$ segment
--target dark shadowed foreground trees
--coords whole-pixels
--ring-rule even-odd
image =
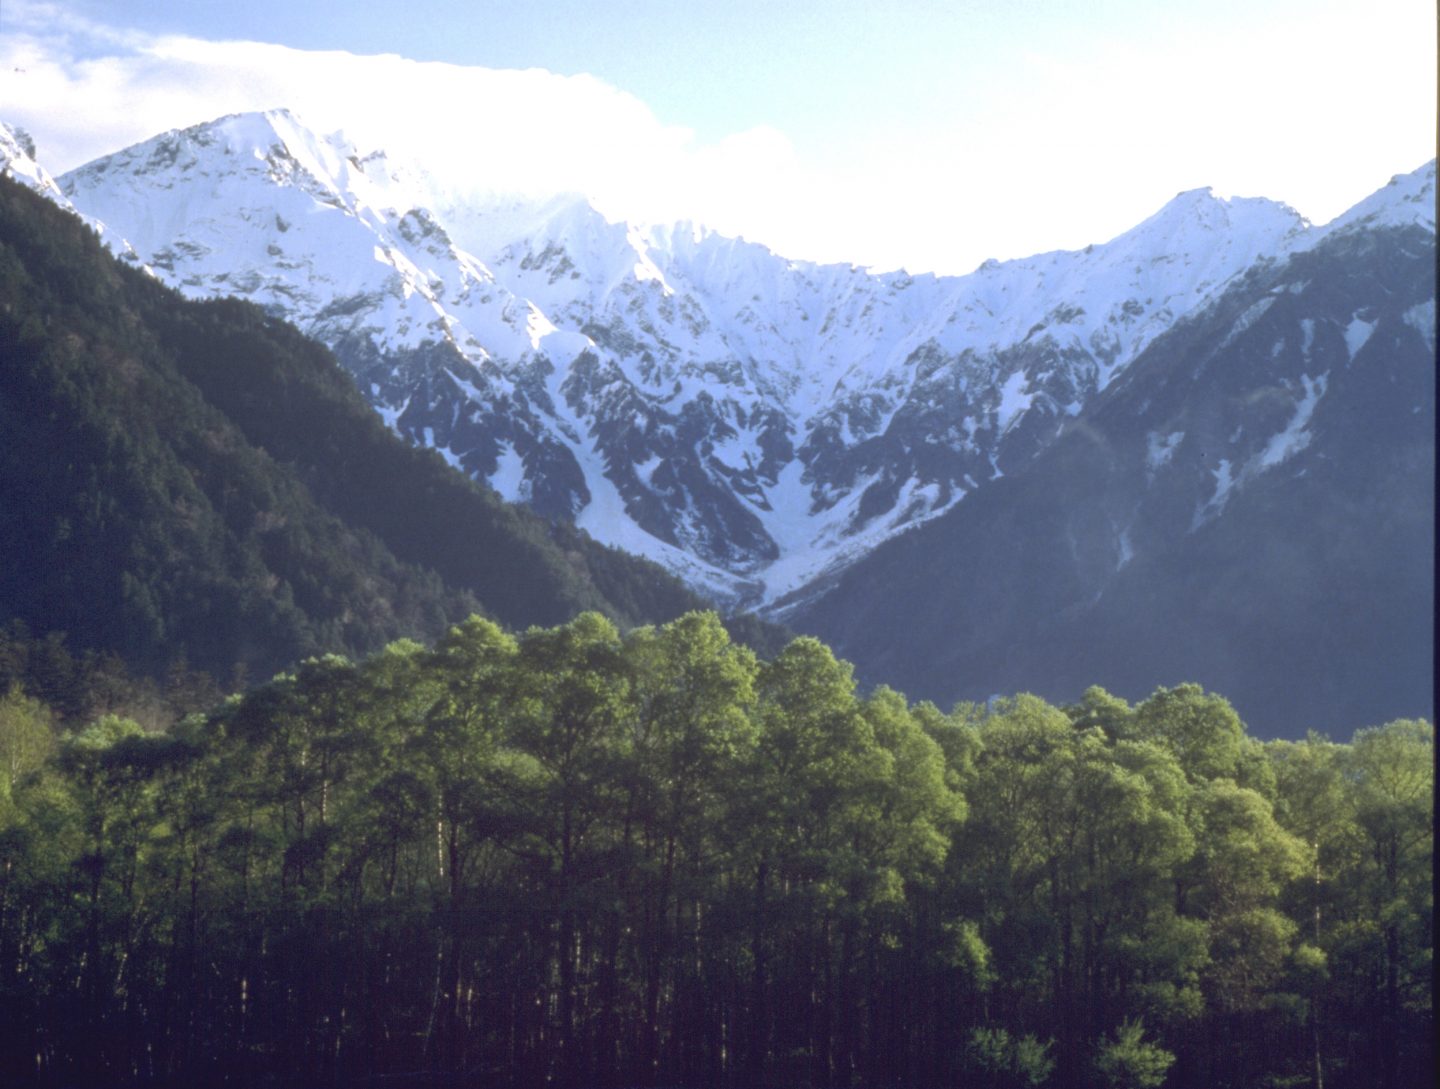
[[[56,712],[17,682],[0,701],[0,1081],[7,1085],[442,1085],[898,1087],[920,1086],[1429,1086],[1433,1072],[1431,991],[1433,727],[1408,720],[1358,732],[1353,741],[1256,742],[1223,699],[1189,685],[1158,692],[1134,708],[1096,688],[1066,709],[1027,695],[945,713],[885,689],[858,694],[849,668],[813,639],[797,639],[766,663],[731,641],[716,616],[697,613],[624,635],[598,614],[514,637],[483,618],[456,626],[431,648],[403,641],[360,663],[324,656],[158,734],[114,713]]]

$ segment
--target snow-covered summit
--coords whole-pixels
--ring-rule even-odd
[[[18,181],[71,211],[75,210],[52,177],[36,160],[36,150],[33,140],[26,131],[0,122],[0,174]]]
[[[339,134],[321,136],[304,127],[287,109],[226,117],[211,123],[167,133],[66,174],[62,186],[71,200],[114,224],[166,279],[192,295],[239,294],[284,315],[326,343],[361,337],[382,353],[434,343],[451,345],[473,363],[483,363],[491,352],[522,354],[535,346],[528,307],[505,293],[482,263],[458,250],[419,199],[419,187],[380,152],[362,153]]]
[[[11,126],[0,120],[0,175],[9,177],[27,186],[66,210],[81,217],[116,255],[132,263],[139,263],[138,256],[125,240],[112,233],[102,220],[79,210],[68,198],[57,181],[37,161],[34,141],[25,130]]]
[[[1356,228],[1419,226],[1434,234],[1436,227],[1436,161],[1432,160],[1413,172],[1394,176],[1386,185],[1361,201],[1323,228],[1325,235]]]

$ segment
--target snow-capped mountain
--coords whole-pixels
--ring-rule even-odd
[[[26,131],[0,123],[0,174],[17,180],[71,211],[75,210],[52,177],[35,160],[36,149],[33,140]]]
[[[1149,346],[1183,317],[1202,310],[1249,269],[1310,247],[1331,231],[1397,217],[1433,215],[1433,166],[1395,184],[1326,229],[1311,228],[1288,206],[1263,199],[1220,199],[1205,189],[1183,193],[1138,226],[1108,243],[1003,263],[988,262],[968,277],[913,276],[788,261],[761,247],[686,224],[654,228],[609,223],[580,198],[459,200],[447,180],[313,131],[285,110],[230,118],[157,137],[60,178],[64,197],[126,240],[159,277],[193,296],[242,295],[279,314],[331,346],[390,425],[513,499],[574,520],[598,539],[655,558],[723,602],[776,607],[803,601],[809,588],[897,534],[943,513],[1034,458]]]
[[[1243,718],[1264,735],[1298,737],[1312,729],[1341,736],[1359,725],[1432,714],[1436,349],[1433,170],[1397,179],[1288,260],[1261,263],[1215,301],[1156,340],[1036,458],[958,509],[874,550],[810,597],[788,620],[857,663],[863,676],[942,703],[1025,690],[1068,702],[1093,683],[1134,700],[1160,686],[1194,680],[1233,699]]]

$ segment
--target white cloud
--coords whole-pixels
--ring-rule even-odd
[[[481,191],[586,192],[611,216],[644,219],[694,218],[744,231],[763,210],[778,176],[794,179],[798,167],[785,136],[768,128],[735,134],[711,145],[699,145],[690,129],[662,124],[639,99],[590,76],[560,76],[541,70],[498,70],[418,62],[392,55],[370,56],[300,50],[255,42],[212,42],[183,37],[127,39],[122,50],[114,35],[95,38],[82,23],[42,32],[11,33],[0,47],[0,116],[33,132],[44,164],[56,174],[165,130],[197,124],[225,114],[285,106],[322,133],[341,130],[362,150],[383,148],[397,159],[419,161],[435,176],[461,179]],[[111,48],[94,55],[98,43]]]
[[[1082,54],[1028,53],[980,94],[937,87],[936,102],[896,102],[892,123],[807,158],[787,134],[764,126],[703,143],[689,129],[661,123],[643,101],[593,77],[485,69],[263,44],[149,36],[84,21],[58,5],[8,0],[0,46],[0,118],[31,130],[45,165],[56,173],[157,133],[240,111],[287,106],[320,131],[342,129],[363,151],[378,147],[486,190],[586,192],[611,217],[657,220],[693,218],[796,257],[965,272],[989,256],[1010,257],[1104,240],[1130,227],[1179,190],[1212,184],[1218,191],[1286,200],[1320,223],[1429,155],[1434,131],[1434,59],[1431,36],[1414,34],[1414,0],[1375,4],[1359,19],[1343,4],[1319,5],[1303,23],[1259,22],[1243,36],[1195,34],[1105,43]],[[940,101],[985,102],[986,114],[944,115]]]

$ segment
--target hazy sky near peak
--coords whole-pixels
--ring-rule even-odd
[[[478,188],[585,192],[611,217],[656,221],[689,217],[801,258],[945,272],[967,272],[987,257],[1007,258],[1104,241],[1138,223],[1179,191],[1210,185],[1220,194],[1280,199],[1320,223],[1435,155],[1436,13],[1430,0],[795,0],[705,2],[396,0],[0,0],[0,120],[30,130],[42,164],[56,174],[159,132],[239,111],[286,106],[322,132],[342,128],[363,152],[379,146]]]

